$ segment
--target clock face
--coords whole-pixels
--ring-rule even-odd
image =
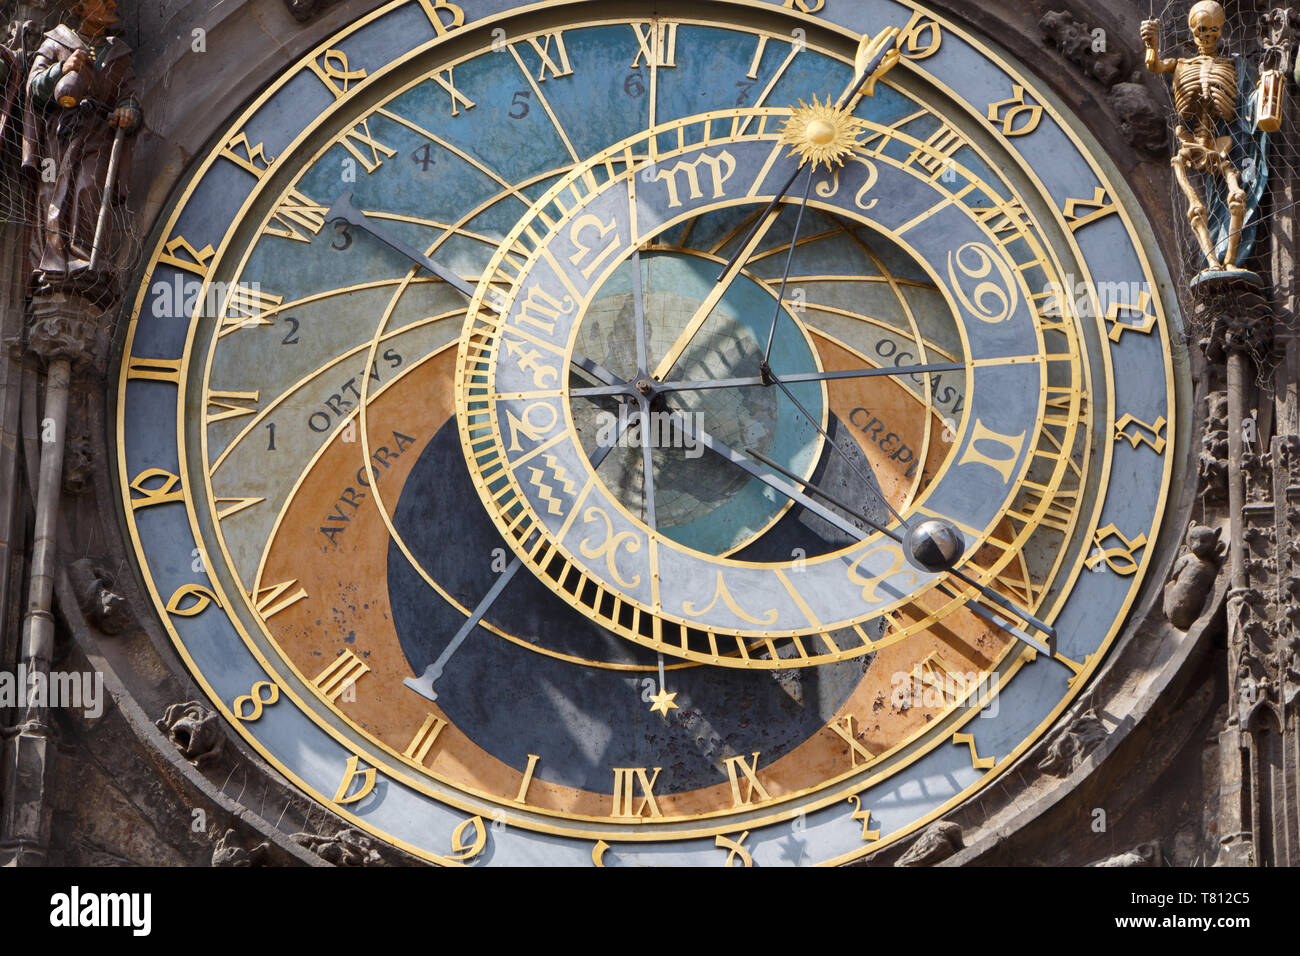
[[[299,787],[356,825],[429,860],[448,863],[786,865],[847,862],[906,836],[988,785],[1045,731],[1096,670],[1133,604],[1157,538],[1174,458],[1177,353],[1139,224],[1085,139],[1021,71],[934,13],[893,0],[686,4],[677,15],[603,17],[599,4],[574,3],[511,11],[498,2],[410,0],[380,9],[321,46],[229,125],[167,216],[139,291],[119,368],[117,430],[123,510],[145,584],[186,665],[234,729]],[[902,60],[847,116],[824,106],[852,90],[858,39],[897,26]],[[926,529],[951,545],[955,571],[926,560],[908,535]]]

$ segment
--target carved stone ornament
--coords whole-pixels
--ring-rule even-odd
[[[1043,37],[1056,46],[1069,61],[1082,68],[1084,73],[1107,87],[1111,87],[1127,74],[1126,58],[1122,52],[1109,49],[1102,30],[1099,38],[1090,27],[1066,11],[1053,11],[1044,15],[1038,24]]]
[[[125,599],[116,592],[116,584],[111,574],[88,559],[83,559],[70,566],[69,573],[83,616],[103,633],[111,636],[119,634],[132,624],[132,619]]]
[[[225,742],[219,717],[195,700],[169,706],[163,717],[156,722],[156,726],[167,735],[185,758],[201,769],[220,758]]]
[[[1221,529],[1193,524],[1189,528],[1186,538],[1187,550],[1177,559],[1169,580],[1165,585],[1163,605],[1165,615],[1173,626],[1185,632],[1199,617],[1209,594],[1213,591],[1220,561],[1226,552],[1226,545],[1221,542]]]
[[[1161,867],[1162,856],[1159,843],[1155,842],[1141,844],[1128,851],[1089,864],[1090,867],[1105,868],[1150,867]]]
[[[1046,774],[1063,779],[1067,777],[1084,762],[1088,754],[1107,738],[1108,732],[1094,710],[1088,708],[1061,731],[1049,747],[1047,756],[1038,764],[1038,768]]]
[[[270,848],[270,843],[262,842],[250,849],[243,848],[237,841],[234,829],[227,829],[214,846],[211,863],[212,867],[227,867],[234,868],[260,866],[264,864],[266,855]]]
[[[342,829],[333,836],[299,833],[293,834],[292,839],[328,862],[338,866],[352,867],[359,866],[385,866],[386,862],[378,850],[376,842],[354,829]]]
[[[961,826],[949,821],[938,821],[927,828],[905,853],[895,863],[895,867],[913,867],[932,866],[948,858],[964,847],[964,843]]]
[[[77,370],[101,369],[105,366],[109,348],[109,319],[103,307],[91,300],[75,294],[54,292],[36,296],[32,300],[28,344],[30,350],[47,363],[57,358],[68,359]]]

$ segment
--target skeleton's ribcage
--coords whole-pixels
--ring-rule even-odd
[[[1182,118],[1232,121],[1236,116],[1237,78],[1234,60],[1226,58],[1198,57],[1180,61],[1174,73],[1173,88],[1176,109]]]

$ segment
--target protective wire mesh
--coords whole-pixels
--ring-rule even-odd
[[[1189,340],[1192,345],[1214,337],[1216,322],[1257,316],[1267,304],[1267,290],[1252,292],[1238,285],[1228,289],[1195,289],[1190,281],[1206,268],[1206,261],[1188,217],[1188,198],[1171,175],[1170,196],[1178,236],[1182,279],[1178,287]],[[1264,154],[1269,186],[1253,216],[1246,221],[1255,224],[1254,248],[1243,267],[1258,272],[1269,286],[1273,271],[1273,236],[1281,217],[1291,218],[1296,213],[1288,200],[1289,192],[1280,191],[1278,185],[1293,183],[1300,157],[1284,123],[1282,131],[1268,134]],[[1226,19],[1219,45],[1219,56],[1237,55],[1250,63],[1256,72],[1269,67],[1281,69],[1287,74],[1287,97],[1297,94],[1290,75],[1294,65],[1274,43],[1278,38],[1270,18],[1275,8],[1271,0],[1238,0],[1223,3]],[[1161,21],[1160,53],[1165,58],[1195,57],[1198,53],[1187,18],[1196,0],[1177,0],[1152,7],[1152,18]],[[1272,346],[1272,335],[1255,335],[1241,341],[1252,355],[1261,385],[1268,383],[1279,360]],[[1178,148],[1173,130],[1182,122],[1175,109],[1169,73],[1163,77],[1168,108],[1170,155]],[[1273,336],[1296,327],[1295,319],[1289,312],[1270,307]],[[1205,173],[1190,173],[1193,185],[1204,195]],[[1253,82],[1243,92],[1253,92]]]

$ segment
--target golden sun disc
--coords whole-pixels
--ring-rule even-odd
[[[792,148],[791,155],[797,155],[801,165],[811,162],[815,166],[823,164],[829,169],[841,166],[857,149],[864,124],[849,111],[838,108],[829,102],[822,105],[815,96],[810,106],[801,101],[798,108],[792,109],[791,114],[782,131],[780,142]]]

